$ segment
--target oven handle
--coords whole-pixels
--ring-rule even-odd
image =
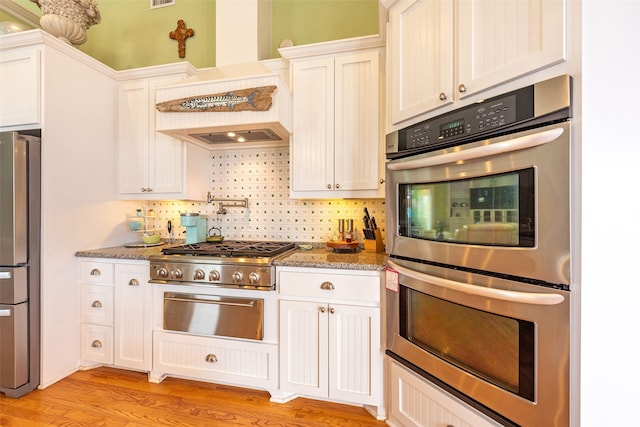
[[[220,301],[198,298],[192,298],[170,297],[164,297],[165,301],[190,302],[191,303],[200,303],[231,306],[246,307],[253,307],[256,301],[252,300],[247,303],[243,303],[233,302],[221,300]]]
[[[398,264],[388,259],[388,263],[391,268],[406,276],[444,288],[469,294],[483,297],[533,305],[555,305],[564,302],[564,298],[561,294],[541,293],[529,293],[490,288],[467,284],[426,274],[409,269]]]
[[[559,127],[541,132],[478,147],[472,148],[465,150],[452,152],[436,156],[409,160],[403,160],[396,163],[388,163],[386,167],[390,170],[401,171],[439,165],[447,164],[474,159],[485,157],[502,153],[510,152],[542,145],[558,138],[564,131],[563,127]]]

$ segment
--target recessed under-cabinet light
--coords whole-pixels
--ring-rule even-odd
[[[152,9],[175,5],[176,1],[177,0],[150,0],[150,8]]]

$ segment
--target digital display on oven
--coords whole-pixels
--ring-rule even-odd
[[[441,139],[453,136],[460,135],[464,133],[465,125],[465,119],[461,118],[451,121],[444,124],[440,125],[439,130],[439,138]]]
[[[446,130],[450,130],[455,129],[462,127],[464,127],[465,122],[464,119],[460,119],[447,123],[440,126],[440,131],[442,132]]]

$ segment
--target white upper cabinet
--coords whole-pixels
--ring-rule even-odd
[[[187,74],[170,74],[157,77],[145,77],[122,83],[119,93],[118,184],[120,199],[178,199],[205,200],[208,180],[208,156],[206,150],[178,140],[155,131],[155,87],[175,82]]]
[[[566,0],[489,1],[477,0],[458,0],[456,6],[458,11],[457,30],[458,53],[457,57],[458,77],[456,88],[461,98],[478,92],[501,83],[555,64],[566,59]]]
[[[40,59],[41,53],[40,48],[25,48],[4,52],[0,57],[0,111],[0,128],[18,126],[36,125],[40,123],[41,101],[40,103],[41,89]]]
[[[290,58],[293,99],[293,135],[291,139],[291,198],[384,197],[384,156],[382,152],[382,121],[380,69],[383,51],[379,48],[357,49],[349,49]],[[290,51],[282,55],[288,57]]]
[[[390,105],[390,122],[394,125],[416,116],[463,99],[505,82],[566,60],[566,0],[483,1],[479,0],[397,0],[389,8],[388,54],[390,59],[388,81]]]
[[[453,1],[399,0],[389,11],[390,30],[388,34],[389,76],[388,80],[389,96],[391,106],[390,115],[391,121],[395,124],[425,112],[453,102],[454,70],[453,66],[454,36]]]

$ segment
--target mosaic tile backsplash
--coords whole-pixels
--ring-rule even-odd
[[[226,239],[241,240],[266,240],[308,242],[323,242],[336,239],[338,219],[354,219],[358,242],[363,242],[362,224],[363,208],[367,207],[370,215],[375,217],[378,227],[385,233],[385,203],[383,199],[294,200],[289,198],[289,146],[284,147],[239,149],[231,151],[215,151],[210,153],[211,168],[210,191],[214,199],[248,199],[248,209],[229,207],[226,214],[218,214],[218,203],[171,201],[157,201],[141,202],[140,207],[155,216],[149,218],[149,227],[158,229],[162,237],[168,239],[184,239],[184,227],[180,226],[180,214],[186,212],[196,212],[207,217],[207,230],[217,226]],[[167,232],[167,221],[172,222],[172,233]]]

